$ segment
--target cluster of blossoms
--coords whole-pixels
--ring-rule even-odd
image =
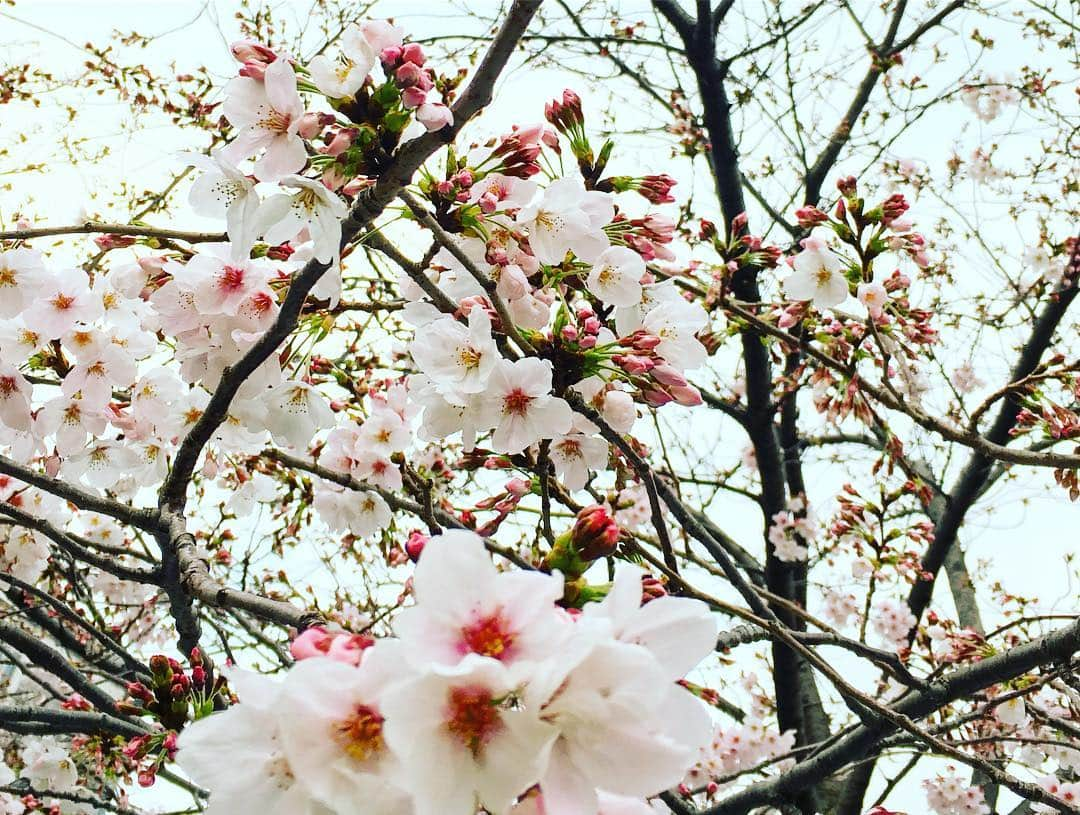
[[[927,795],[928,805],[936,815],[989,815],[991,809],[985,802],[983,790],[978,786],[969,786],[958,777],[956,767],[950,766],[947,771],[923,782]]]
[[[777,513],[773,516],[768,535],[769,540],[778,559],[787,562],[796,562],[805,560],[808,555],[808,544],[814,541],[816,530],[816,521],[806,504],[805,497],[800,495],[788,500],[787,509]]]
[[[0,791],[0,813],[7,815],[23,815],[28,812],[71,813],[75,815],[91,815],[93,808],[85,803],[77,804],[67,800],[68,796],[79,791],[80,766],[73,753],[74,743],[51,736],[27,736],[19,738],[7,753],[14,768],[0,757],[0,786],[17,788],[26,784],[34,791],[19,795],[14,792]]]
[[[631,798],[647,813],[645,798],[679,784],[713,734],[707,706],[676,682],[714,649],[716,625],[704,603],[666,596],[644,603],[641,574],[635,567],[621,567],[611,588],[594,587],[594,601],[565,608],[562,574],[496,570],[478,535],[452,531],[425,542],[412,580],[415,604],[396,615],[393,638],[374,639],[319,630],[304,633],[292,649],[301,658],[281,682],[233,668],[228,675],[240,703],[190,724],[179,736],[178,764],[212,791],[210,812],[353,812],[358,800],[373,812],[472,815],[478,806],[498,813],[615,813],[609,804]],[[619,760],[612,761],[612,746],[619,745]]]
[[[1004,108],[1018,105],[1022,98],[1022,94],[1017,88],[1017,81],[1015,77],[1005,76],[999,79],[987,75],[982,81],[967,85],[960,92],[961,101],[983,122],[991,122],[999,116]]]
[[[650,202],[667,202],[674,182],[666,176],[600,178],[611,146],[595,161],[582,128],[581,101],[568,92],[549,125],[521,128],[448,164],[446,180],[420,182],[443,221],[453,225],[453,245],[436,253],[426,274],[457,309],[441,312],[418,280],[402,278],[406,319],[419,330],[410,350],[419,373],[373,396],[362,420],[336,414],[320,385],[331,378],[294,346],[267,359],[240,387],[225,422],[215,431],[202,473],[231,475],[222,463],[259,453],[268,442],[305,451],[320,432],[331,431],[321,451],[326,465],[385,490],[401,488],[401,471],[391,460],[415,437],[431,442],[459,434],[467,452],[487,433],[486,449],[514,456],[545,440],[556,473],[572,491],[584,488],[591,472],[607,468],[607,446],[593,423],[573,413],[565,397],[572,390],[621,434],[633,430],[637,403],[697,405],[702,398],[685,373],[706,361],[707,349],[697,335],[708,325],[705,309],[683,298],[674,279],[659,279],[646,263],[667,256],[675,225],[659,214],[627,219],[615,199],[620,192],[636,192]],[[163,480],[172,448],[199,420],[224,372],[240,360],[274,323],[292,275],[313,259],[330,266],[310,293],[314,300],[334,307],[340,296],[339,244],[348,203],[378,170],[370,138],[399,139],[408,113],[425,109],[420,97],[438,85],[418,46],[402,43],[401,31],[380,22],[348,28],[335,63],[322,56],[305,67],[259,44],[240,43],[233,50],[243,67],[226,89],[225,115],[238,135],[226,148],[189,159],[203,170],[188,196],[195,211],[226,220],[229,242],[201,244],[195,253],[146,257],[92,277],[80,270],[46,270],[41,253],[21,246],[0,255],[6,322],[0,352],[0,431],[20,460],[41,456],[52,473],[122,495]],[[318,480],[314,507],[331,528],[364,537],[388,527],[392,512],[375,489],[357,502],[339,486]],[[542,187],[534,181],[541,149],[559,151],[559,133],[568,138],[585,176],[559,178]],[[32,573],[44,566],[44,541],[20,530],[24,551],[6,556]],[[41,403],[42,387],[31,384],[18,366],[53,374],[61,394]],[[526,339],[536,354],[508,360],[498,346],[501,337]],[[316,91],[330,100],[334,114],[307,109]],[[233,509],[247,506],[263,478],[237,494]],[[370,74],[377,54],[386,78],[380,85]],[[164,365],[162,336],[176,365]],[[255,158],[250,176],[237,166]],[[16,484],[21,501],[33,494]]]
[[[925,238],[913,230],[913,223],[906,215],[909,205],[902,194],[896,192],[876,207],[868,209],[863,199],[858,196],[855,178],[847,177],[838,182],[841,197],[836,206],[833,218],[813,206],[801,207],[795,214],[800,227],[812,230],[811,235],[800,242],[802,251],[787,259],[794,272],[783,281],[785,294],[795,301],[810,301],[819,309],[840,306],[854,293],[871,318],[879,325],[889,324],[887,314],[891,303],[890,292],[898,288],[886,278],[873,275],[872,260],[887,252],[907,255],[920,269],[929,266]],[[862,264],[849,261],[831,247],[831,239],[854,249]]]
[[[777,759],[790,753],[795,745],[795,731],[779,733],[759,720],[749,720],[744,723],[716,729],[712,741],[695,767],[688,775],[685,785],[691,791],[703,791],[707,798],[729,786],[737,776],[771,759]],[[776,761],[772,766],[778,772],[782,773],[794,763],[793,757]]]

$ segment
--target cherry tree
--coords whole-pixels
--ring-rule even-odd
[[[94,130],[82,107],[102,97],[139,116],[131,139],[176,141],[160,184],[115,177],[77,220],[60,222],[12,185],[0,203],[0,663],[0,803],[5,811],[599,815],[727,813],[1074,812],[1080,808],[1080,629],[1071,556],[1014,531],[1035,574],[1056,575],[1067,600],[1027,596],[977,553],[993,534],[985,518],[1037,501],[1066,537],[1080,490],[1080,386],[1073,305],[1080,283],[1076,168],[1076,21],[1069,4],[837,3],[520,0],[468,10],[444,31],[396,0],[373,4],[321,0],[299,17],[277,4],[238,2],[220,27],[231,76],[199,65],[216,46],[190,32],[165,73],[139,58],[175,39],[117,31],[108,45],[87,43],[71,77],[14,58],[0,68],[0,103],[29,122],[64,108],[73,132]],[[65,161],[76,168],[108,164],[108,151],[64,135]],[[10,175],[50,181],[57,159],[11,166]],[[1001,40],[1022,63],[1000,70]],[[19,138],[2,155],[32,155]]]

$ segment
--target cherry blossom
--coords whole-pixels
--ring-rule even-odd
[[[847,266],[843,259],[836,254],[819,238],[813,237],[802,240],[803,251],[793,257],[792,264],[795,272],[784,280],[784,290],[789,298],[797,300],[811,300],[816,307],[826,308],[842,304],[849,295],[848,283],[844,274]]]
[[[16,431],[28,431],[31,426],[31,404],[32,386],[14,366],[0,363],[0,423]]]
[[[700,306],[681,300],[664,302],[651,310],[644,316],[643,327],[645,331],[659,338],[659,342],[656,346],[656,352],[679,371],[688,370],[700,367],[707,357],[707,350],[696,337],[696,333],[707,325],[708,317]]]
[[[544,438],[551,438],[569,432],[572,418],[569,406],[563,399],[551,395],[552,369],[550,362],[529,358],[511,362],[501,359],[492,371],[487,390],[481,395],[480,408],[483,424],[494,429],[492,444],[500,452],[515,453]]]
[[[469,311],[467,327],[451,317],[443,317],[428,324],[423,333],[410,344],[410,351],[421,371],[434,382],[465,394],[479,393],[484,390],[500,356],[492,336],[490,315],[478,304]]]
[[[645,262],[638,253],[625,247],[614,246],[605,250],[596,258],[587,279],[589,290],[596,294],[605,304],[621,307],[633,306],[641,301],[641,281],[646,269]]]
[[[265,225],[265,239],[272,244],[295,240],[301,230],[306,229],[313,244],[313,257],[326,263],[337,265],[340,251],[341,221],[348,212],[348,208],[338,195],[330,190],[323,183],[299,175],[287,174],[278,180],[282,186],[295,188],[299,191],[289,195],[273,195],[264,202],[258,216]]]
[[[528,711],[514,708],[512,701],[516,688],[509,669],[499,660],[470,653],[452,670],[430,671],[394,687],[385,695],[382,707],[386,717],[384,728],[385,741],[409,769],[416,815],[474,815],[478,804],[491,811],[503,812],[539,778],[556,734],[553,728]]]
[[[207,217],[225,219],[235,259],[245,259],[251,247],[259,236],[259,225],[257,214],[262,201],[255,187],[255,182],[245,175],[226,158],[222,151],[218,150],[208,157],[200,154],[187,154],[186,158],[195,166],[203,170],[191,186],[188,200],[194,211]]]
[[[303,659],[289,672],[283,683],[277,712],[281,746],[293,773],[311,789],[314,796],[335,811],[344,811],[358,801],[380,813],[408,815],[412,810],[408,795],[391,780],[398,776],[404,781],[404,773],[387,747],[383,732],[385,723],[380,707],[384,697],[401,679],[401,662],[393,653],[392,643],[388,642],[365,650],[359,668],[324,656]]]
[[[19,248],[0,252],[0,319],[7,319],[18,316],[33,300],[44,278],[45,270],[40,254],[32,249]]]
[[[340,37],[341,49],[338,59],[322,54],[316,56],[309,62],[308,66],[313,84],[326,96],[333,99],[352,98],[360,88],[377,61],[379,52],[384,48],[376,48],[368,39],[365,31],[360,25],[350,24]]]
[[[546,264],[558,264],[563,261],[567,252],[572,250],[578,258],[587,262],[594,262],[610,243],[602,228],[611,221],[614,213],[610,194],[586,190],[580,179],[564,178],[551,183],[534,201],[519,211],[515,220],[519,225],[528,229],[530,246],[537,259]]]
[[[34,301],[23,312],[23,323],[42,336],[51,339],[59,338],[79,322],[88,323],[98,318],[102,311],[100,303],[92,297],[87,276],[81,269],[61,269],[46,275],[38,287]]]
[[[559,614],[554,604],[563,595],[562,577],[532,572],[497,572],[478,535],[463,531],[450,531],[433,538],[425,545],[413,578],[417,604],[398,615],[394,628],[417,662],[453,668],[471,653],[496,660],[510,668],[510,677],[522,676],[521,665],[527,670],[550,655],[568,635],[568,621]]]
[[[304,104],[298,93],[294,69],[287,59],[278,58],[267,67],[262,81],[248,77],[236,77],[227,85],[223,113],[237,131],[236,138],[222,150],[223,157],[235,164],[266,148],[254,167],[255,176],[261,181],[275,181],[302,169],[308,161],[303,141],[297,132],[304,109]]]
[[[177,763],[195,780],[214,789],[214,797],[207,810],[212,815],[231,813],[255,813],[329,815],[334,812],[314,798],[285,755],[276,708],[282,694],[282,684],[252,673],[235,671],[230,674],[230,681],[242,701],[223,714],[204,718],[184,730],[178,741]]]
[[[334,426],[334,416],[325,398],[310,384],[297,381],[282,382],[267,394],[268,411],[264,420],[267,429],[278,443],[304,449],[317,431]]]
[[[556,438],[551,442],[549,454],[557,475],[570,490],[579,490],[584,488],[591,470],[601,469],[605,466],[608,448],[607,443],[595,435],[596,427],[588,427],[591,423],[575,415],[571,433]]]

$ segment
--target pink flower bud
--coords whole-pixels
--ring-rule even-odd
[[[619,527],[606,507],[595,505],[580,510],[571,532],[571,542],[583,560],[590,561],[613,554],[617,548],[620,532]]]
[[[385,66],[395,66],[401,61],[403,49],[398,45],[385,47],[380,53],[380,62]]]
[[[335,157],[339,156],[351,147],[355,136],[355,131],[348,129],[340,129],[324,150],[326,154]]]
[[[231,44],[230,49],[232,54],[237,61],[243,63],[256,62],[268,65],[277,59],[276,53],[268,47],[260,43],[249,40],[240,40]]]
[[[417,562],[423,550],[429,539],[429,536],[417,530],[413,530],[409,535],[404,548],[410,558],[414,563]]]
[[[433,132],[453,124],[453,114],[447,106],[441,103],[426,103],[417,108],[416,117],[424,126],[428,132]]]
[[[800,227],[807,228],[812,228],[817,225],[828,221],[828,215],[816,207],[812,206],[805,206],[795,210],[795,216]]]
[[[417,84],[424,72],[420,66],[411,62],[403,62],[396,70],[394,74],[395,82],[401,87],[409,87]]]
[[[304,139],[311,140],[317,137],[323,128],[322,118],[319,113],[311,112],[305,112],[299,121],[297,132]]]
[[[687,407],[694,407],[702,404],[703,400],[699,390],[692,385],[688,384],[684,386],[673,386],[669,388],[677,404]]]
[[[141,269],[149,275],[154,275],[161,272],[168,259],[158,256],[147,256],[138,258],[137,262]]]
[[[250,78],[261,82],[265,79],[266,64],[258,61],[250,61],[245,63],[238,72],[240,76]]]
[[[112,249],[129,247],[134,244],[136,239],[132,236],[127,236],[115,234],[105,234],[94,239],[94,243],[103,251],[107,251]]]
[[[633,354],[615,355],[611,360],[629,374],[634,375],[640,375],[646,373],[653,368],[655,364],[652,359]]]
[[[401,48],[401,61],[408,63],[412,63],[418,66],[424,65],[426,59],[421,45],[417,43],[408,43]]]
[[[410,109],[414,109],[424,104],[427,96],[427,90],[414,86],[405,88],[402,95],[402,103],[405,108]]]
[[[687,381],[683,375],[671,365],[665,363],[656,365],[651,372],[652,377],[658,382],[664,385],[680,387],[686,387]]]
[[[673,401],[672,395],[662,390],[654,389],[642,389],[642,395],[647,404],[652,407],[660,407]]]
[[[517,477],[507,480],[505,487],[506,492],[516,497],[521,497],[527,494],[531,491],[531,481]]]

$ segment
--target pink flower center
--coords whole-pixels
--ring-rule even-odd
[[[503,726],[495,701],[489,689],[481,687],[457,687],[451,689],[448,694],[445,712],[445,726],[450,735],[477,757]]]
[[[232,293],[242,290],[244,282],[245,273],[244,269],[226,265],[223,268],[221,273],[218,278],[218,286],[222,291]]]
[[[502,615],[500,610],[492,614],[480,617],[461,629],[461,645],[464,653],[473,653],[498,659],[506,658],[515,641],[516,635],[509,623]]]
[[[381,751],[384,745],[382,733],[384,718],[373,708],[362,704],[356,706],[351,715],[335,725],[336,738],[348,754],[358,761],[365,761]]]
[[[533,401],[533,397],[527,394],[520,388],[515,388],[504,396],[503,413],[512,415],[523,416],[527,413],[529,405]]]
[[[16,390],[16,381],[14,377],[10,376],[2,376],[0,379],[0,398],[8,399]]]

